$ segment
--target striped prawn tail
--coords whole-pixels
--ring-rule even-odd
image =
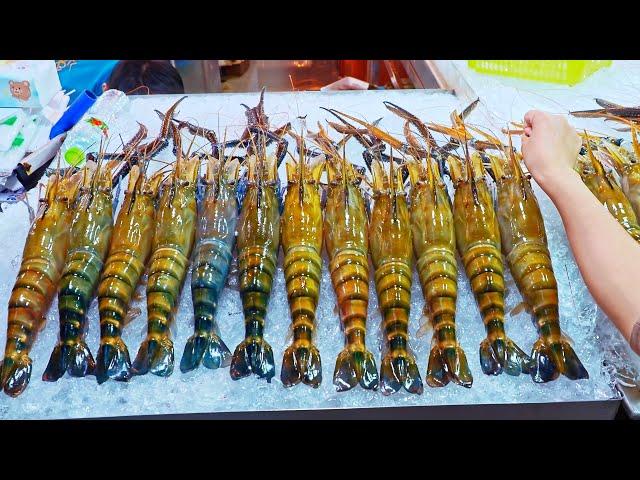
[[[470,388],[473,382],[473,378],[468,365],[465,353],[457,342],[455,321],[457,290],[457,265],[454,253],[450,249],[435,247],[426,251],[417,261],[417,268],[428,311],[433,327],[432,347],[429,354],[426,381],[430,387],[443,387],[451,381],[459,385]]]
[[[530,372],[533,380],[537,383],[542,383],[554,380],[561,374],[572,380],[588,378],[588,374],[569,342],[563,335],[560,327],[559,306],[557,284],[553,270],[549,251],[547,246],[541,242],[526,242],[516,246],[508,256],[512,271],[519,287],[534,317],[539,336],[532,349]]]
[[[32,370],[32,361],[29,355],[33,330],[38,324],[33,321],[31,310],[27,308],[17,306],[20,302],[18,291],[14,288],[10,301],[7,337],[4,360],[0,363],[0,390],[4,390],[7,395],[15,397],[21,394],[29,384]]]
[[[403,387],[407,392],[415,394],[423,394],[423,384],[415,358],[406,348],[406,344],[402,344],[399,337],[392,341],[393,345],[382,359],[380,375],[381,390],[384,395],[389,395],[397,392]]]
[[[537,383],[543,383],[556,379],[561,373],[571,380],[588,379],[589,375],[587,371],[575,352],[568,340],[561,336],[558,340],[548,342],[541,338],[535,342],[532,351],[532,359],[530,373],[533,380]]]
[[[313,336],[316,318],[315,314],[318,301],[321,273],[321,258],[315,248],[310,246],[298,246],[288,249],[284,259],[284,272],[287,286],[288,298],[292,318],[293,336],[293,343],[285,351],[282,363],[281,380],[285,387],[291,387],[301,382],[314,388],[319,387],[322,377],[321,357],[318,349],[313,343]]]
[[[152,255],[146,292],[147,298],[148,331],[146,339],[141,344],[133,364],[133,370],[136,375],[152,374],[165,377],[173,374],[174,364],[174,347],[170,335],[170,325],[179,299],[181,287],[185,276],[188,263],[188,259],[179,249],[168,247],[163,247],[156,250]]]
[[[245,323],[245,338],[236,348],[232,357],[230,368],[230,376],[235,380],[248,376],[253,373],[260,378],[265,378],[269,383],[275,374],[275,365],[272,348],[263,338],[265,318],[275,271],[276,257],[275,252],[266,251],[263,247],[255,246],[244,249],[240,254],[238,260],[240,280],[240,292],[242,300]]]
[[[26,388],[30,381],[32,369],[32,362],[29,353],[39,331],[44,324],[45,309],[49,304],[49,299],[53,297],[56,285],[52,278],[56,276],[52,270],[53,266],[38,259],[30,259],[23,262],[9,300],[7,337],[4,358],[0,365],[0,390],[4,389],[5,393],[13,397],[20,395]]]
[[[375,280],[379,303],[383,316],[383,323],[384,333],[387,343],[387,350],[381,362],[380,379],[382,394],[387,395],[395,393],[403,388],[410,393],[417,394],[423,394],[423,384],[415,358],[408,348],[408,328],[412,275],[411,268],[408,263],[400,261],[388,261],[379,266],[375,273]]]
[[[479,352],[481,367],[484,373],[488,375],[498,375],[504,372],[510,375],[517,376],[523,373],[529,373],[530,359],[522,349],[506,336],[504,325],[505,321],[504,308],[504,289],[503,264],[500,252],[493,244],[484,243],[472,247],[466,252],[463,258],[463,262],[481,313],[487,336],[481,343]]]
[[[69,253],[67,257],[68,262],[62,276],[58,298],[58,304],[60,320],[60,340],[55,347],[42,377],[44,381],[56,381],[67,372],[74,377],[82,377],[95,374],[95,361],[84,339],[87,317],[87,313],[103,264],[101,258],[91,249],[81,248]]]
[[[559,321],[559,314],[556,289],[548,290],[535,290],[532,296],[537,297],[533,313],[540,337],[534,344],[532,349],[530,374],[536,383],[544,383],[555,379],[561,374],[572,380],[589,379],[589,374],[575,352],[569,341],[561,332]]]
[[[215,239],[204,240],[198,245],[192,270],[191,288],[195,319],[195,332],[187,341],[181,361],[180,368],[183,373],[193,370],[201,364],[210,369],[215,369],[229,366],[231,361],[231,354],[224,341],[220,338],[215,318],[219,297],[225,283],[232,257],[231,251],[226,243]]]
[[[340,312],[340,316],[346,340],[346,345],[337,358],[334,371],[333,382],[338,391],[346,391],[358,385],[365,389],[377,390],[379,381],[376,362],[372,353],[367,350],[365,341],[366,331],[366,324],[369,290],[369,276],[367,256],[359,249],[345,248],[337,253],[330,262],[330,268],[332,281]]]
[[[4,359],[0,364],[0,389],[4,390],[6,394],[12,397],[16,397],[22,393],[26,388],[30,381],[32,369],[32,360],[26,352],[16,352],[14,353],[5,355]]]
[[[128,308],[139,279],[144,269],[144,264],[137,257],[126,251],[113,253],[108,257],[98,290],[98,300],[100,320],[100,345],[97,356],[96,375],[98,383],[102,384],[110,378],[119,381],[128,381],[133,375],[129,351],[121,336],[127,314]]]

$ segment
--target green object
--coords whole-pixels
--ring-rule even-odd
[[[613,60],[468,60],[468,66],[478,72],[518,78],[570,85],[574,85],[582,81],[597,70],[611,65]]]
[[[21,131],[16,137],[13,142],[11,146],[11,148],[15,148],[19,147],[23,144],[25,139]]]
[[[73,146],[66,151],[64,157],[67,163],[75,167],[79,166],[80,164],[84,162],[84,154],[83,150],[76,146]]]
[[[1,122],[0,121],[0,125],[13,126],[17,120],[18,116],[17,118],[16,114],[5,119]]]

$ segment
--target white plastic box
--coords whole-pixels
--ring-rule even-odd
[[[62,89],[54,60],[20,60],[14,61],[0,60],[0,107],[42,108],[49,103],[56,93]]]

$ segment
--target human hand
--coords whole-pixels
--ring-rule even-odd
[[[320,89],[321,91],[330,90],[367,90],[370,84],[366,82],[353,77],[348,76],[340,79],[330,84],[325,86]]]
[[[525,114],[525,128],[522,137],[522,152],[524,161],[529,171],[540,186],[545,190],[553,185],[554,180],[566,178],[572,174],[575,163],[582,143],[580,138],[564,117],[537,110],[531,110]]]

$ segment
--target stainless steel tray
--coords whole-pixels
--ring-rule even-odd
[[[192,413],[140,416],[118,417],[124,419],[185,419],[264,420],[437,420],[613,420],[619,408],[621,400],[613,399],[602,401],[592,401],[548,403],[495,404],[397,407],[371,408],[349,408],[301,410],[275,410],[232,412]],[[100,419],[111,419],[115,417],[102,418]]]
[[[300,386],[287,391],[276,381],[270,386],[254,383],[247,379],[235,384],[225,372],[194,372],[184,376],[178,371],[166,379],[140,377],[124,386],[109,382],[100,386],[92,379],[62,379],[54,385],[39,380],[57,336],[58,324],[56,304],[50,309],[48,323],[32,352],[34,363],[32,383],[22,397],[12,399],[0,394],[0,418],[97,418],[342,419],[613,419],[620,404],[615,392],[587,389],[582,385],[556,382],[552,385],[541,386],[533,384],[530,379],[488,378],[481,373],[476,354],[483,328],[467,284],[460,283],[459,304],[459,335],[472,367],[475,380],[473,389],[427,389],[422,397],[407,399],[369,397],[361,391],[336,395],[330,380],[334,362],[342,346],[342,337],[334,308],[328,272],[323,271],[325,289],[320,300],[318,334],[326,377],[320,389],[312,391]],[[306,112],[309,126],[325,117],[319,106],[327,106],[358,114],[371,120],[384,116],[384,127],[395,133],[402,131],[402,122],[388,114],[381,101],[385,99],[409,108],[433,121],[447,122],[450,111],[466,106],[447,92],[414,91],[320,92],[299,92],[284,94],[268,94],[265,107],[272,123],[277,126]],[[196,119],[201,125],[217,125],[219,111],[221,126],[233,126],[239,136],[244,124],[243,103],[254,105],[258,97],[256,93],[192,95],[180,105],[182,118]],[[575,323],[580,314],[577,306],[593,306],[573,265],[574,283],[563,290],[565,311],[576,311],[575,318],[566,318],[573,336],[581,328],[589,330],[576,342],[581,353],[591,350],[590,382],[604,382],[598,374],[602,363],[598,353],[599,343],[590,334],[590,325],[586,319],[581,326]],[[2,256],[0,262],[6,276],[15,278],[24,237],[28,228],[25,206],[19,205],[7,211],[6,223],[0,223]],[[289,324],[283,273],[278,271],[267,321],[267,334],[278,362],[286,345]],[[219,322],[227,343],[232,349],[242,338],[241,304],[238,293],[226,288],[221,297]],[[154,136],[160,123],[153,109],[166,110],[176,97],[139,97],[132,102],[134,117],[148,125]],[[183,290],[174,336],[176,355],[180,355],[185,341],[192,332],[189,287]],[[429,341],[414,337],[420,322],[420,286],[414,281],[416,304],[410,322],[413,347],[423,369],[428,355]],[[123,336],[134,356],[147,320],[142,303],[143,314],[128,325]],[[529,318],[513,319],[512,330],[514,340],[529,347],[536,335]],[[0,344],[4,343],[6,307],[13,279],[0,286]],[[377,327],[376,304],[372,297],[368,337],[375,352]],[[94,303],[88,340],[94,352],[98,343],[97,310]],[[547,199],[541,198],[546,204],[548,228],[559,232],[560,221]],[[554,255],[567,251],[566,240],[556,234]],[[359,147],[353,144],[347,152],[354,159],[361,158]],[[161,154],[163,160],[171,160],[171,148]],[[499,389],[508,383],[511,387],[508,393]],[[218,406],[226,411],[212,412]],[[511,303],[518,301],[515,293]]]

